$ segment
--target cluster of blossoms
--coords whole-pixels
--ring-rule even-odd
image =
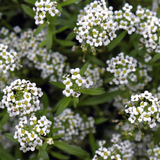
[[[45,17],[46,19],[48,14],[53,17],[56,15],[60,15],[60,11],[57,8],[57,3],[56,1],[44,0],[37,0],[35,3],[35,7],[33,7],[33,9],[36,14],[34,18],[35,19],[35,23],[36,25],[43,24],[45,19]]]
[[[125,3],[125,4],[122,8],[122,10],[114,11],[114,18],[117,23],[118,21],[118,25],[119,29],[121,29],[126,30],[128,34],[130,34],[134,33],[136,29],[135,27],[139,22],[140,21],[139,17],[135,17],[137,16],[135,15],[131,12],[131,10],[133,7],[127,3]]]
[[[8,47],[7,45],[1,44],[0,45],[0,74],[1,72],[5,73],[9,71],[14,71],[16,67],[18,70],[21,66],[19,63],[19,59],[17,57],[17,53],[14,51],[13,50],[7,51]]]
[[[156,145],[157,146],[153,146],[148,149],[147,152],[150,160],[156,160],[160,159],[160,147]]]
[[[36,53],[34,58],[35,62],[35,68],[40,69],[38,70],[42,70],[41,75],[41,76],[43,79],[49,77],[50,77],[51,82],[52,81],[62,81],[63,71],[64,73],[65,68],[67,68],[66,65],[65,61],[67,58],[68,57],[64,56],[58,52],[53,52],[50,50],[48,54],[46,49],[39,49],[37,53]],[[38,58],[41,58],[41,61],[38,61]],[[29,56],[28,58],[30,59]],[[66,70],[67,72],[67,69]]]
[[[128,83],[128,80],[132,81],[136,81],[137,77],[133,72],[137,71],[136,70],[137,64],[137,60],[132,57],[127,56],[129,55],[124,56],[124,53],[122,52],[120,53],[114,58],[114,56],[111,60],[107,60],[106,63],[108,64],[108,68],[107,66],[106,70],[114,74],[114,78],[108,83],[112,84],[115,83],[117,85],[122,84],[124,84]]]
[[[113,7],[110,6],[108,9],[106,6],[106,2],[103,0],[99,1],[96,1],[92,2],[85,7],[78,16],[77,21],[77,27],[74,28],[74,32],[77,34],[76,38],[79,42],[80,43],[88,45],[94,50],[93,48],[104,45],[105,46],[107,46],[113,39],[117,37],[116,32],[115,34],[116,31],[121,29],[125,30],[130,34],[131,34],[136,31],[136,27],[140,20],[140,18],[135,15],[131,12],[132,6],[127,3],[123,6],[122,10],[114,11],[113,13]],[[82,48],[86,48],[82,44]]]
[[[147,152],[148,148],[153,148],[154,144],[153,140],[152,142],[152,137],[154,132],[152,132],[149,134],[147,134],[147,130],[146,129],[146,134],[143,134],[142,136],[142,132],[137,129],[137,130],[135,129],[132,135],[132,138],[134,138],[132,144],[133,147],[134,145],[134,157],[149,157],[149,154]],[[134,126],[127,122],[126,122],[122,125],[118,125],[117,123],[116,127],[116,131],[117,129],[122,135],[126,136],[126,134],[127,134],[133,130]]]
[[[103,85],[103,81],[100,76],[104,73],[105,69],[106,68],[101,68],[96,66],[96,67],[91,64],[89,64],[86,71],[85,70],[84,76],[86,77],[90,77],[93,82],[93,85],[89,87],[96,88],[101,87]]]
[[[50,131],[50,127],[52,123],[52,122],[47,119],[46,116],[42,116],[38,121],[37,118],[33,113],[29,118],[25,116],[21,117],[23,118],[18,118],[20,119],[19,124],[15,126],[16,130],[14,136],[15,139],[18,139],[19,142],[21,147],[19,148],[24,152],[30,151],[34,151],[37,146],[42,146],[44,137],[42,137],[47,135]]]
[[[79,113],[74,114],[74,112],[70,109],[65,109],[59,116],[55,117],[54,118],[54,123],[53,127],[55,128],[60,127],[61,129],[56,133],[53,134],[55,135],[59,135],[64,134],[64,137],[60,138],[63,140],[72,144],[77,144],[81,143],[85,136],[91,132],[94,133],[95,131],[94,121],[93,117],[89,117],[84,120],[79,114]]]
[[[81,12],[78,16],[77,23],[77,27],[74,28],[74,32],[77,34],[76,38],[79,42],[80,43],[84,43],[92,47],[92,48],[104,45],[105,46],[107,46],[113,39],[117,37],[117,36],[115,33],[118,28],[117,23],[118,22],[114,22],[113,15],[112,7],[107,8],[106,6],[106,2],[103,0],[99,1],[96,1],[92,2],[85,7],[84,10],[79,11]]]
[[[30,67],[34,65],[35,69],[42,70],[41,75],[42,78],[48,78],[50,75],[50,80],[53,81],[62,81],[62,76],[64,71],[68,72],[67,66],[65,62],[67,58],[58,52],[52,52],[50,49],[49,53],[46,48],[39,48],[38,46],[44,41],[46,37],[46,33],[42,30],[36,37],[33,37],[34,30],[28,29],[27,31],[21,32],[20,36],[16,35],[20,32],[21,29],[17,26],[13,28],[15,32],[9,32],[9,30],[3,27],[0,31],[0,43],[3,43],[8,45],[9,47],[17,52],[17,58],[18,56],[21,60],[24,68],[30,66]]]
[[[84,78],[80,75],[80,69],[78,68],[74,68],[76,69],[72,69],[70,70],[71,76],[71,78],[69,74],[68,74],[62,77],[64,78],[63,83],[65,86],[65,91],[64,89],[62,93],[67,97],[69,97],[71,95],[74,97],[78,97],[82,94],[78,91],[83,87],[84,88],[88,88],[93,85],[93,82],[90,77]]]
[[[158,98],[153,97],[152,94],[147,91],[144,92],[144,93],[133,95],[131,97],[131,101],[129,101],[125,107],[125,112],[130,115],[129,116],[128,121],[129,119],[130,123],[138,125],[142,123],[143,121],[144,125],[149,125],[150,128],[152,128],[156,126],[156,121],[160,122],[159,112],[160,110],[160,105],[158,99]]]
[[[122,141],[120,137],[122,135],[118,134],[113,134],[112,137],[111,141],[113,144],[112,146],[107,148],[103,146],[105,143],[105,141],[99,141],[99,144],[100,148],[94,153],[96,153],[92,160],[96,160],[99,158],[97,157],[101,157],[105,160],[105,159],[109,159],[124,160],[124,159],[128,160],[132,160],[133,156],[134,158],[134,153],[133,149],[132,144],[129,140],[126,140]]]
[[[6,86],[5,90],[4,88],[3,91],[4,95],[3,95],[1,108],[7,107],[7,111],[11,117],[14,116],[19,115],[21,116],[29,114],[32,112],[34,112],[40,109],[40,105],[39,96],[40,98],[43,94],[43,91],[42,93],[41,88],[37,88],[35,83],[32,83],[29,81],[17,79],[10,84],[10,86]]]
[[[160,22],[160,18],[156,17],[156,14],[158,13],[148,10],[150,9],[143,8],[140,6],[138,6],[137,9],[136,14],[140,19],[140,23],[138,23],[137,28],[136,34],[137,33],[143,36],[142,37],[140,40],[142,48],[144,45],[147,49],[148,54],[149,53],[153,52],[160,53],[160,48],[159,33]],[[146,57],[146,62],[150,60],[151,59],[150,55],[148,60]]]

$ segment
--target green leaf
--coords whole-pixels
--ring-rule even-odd
[[[18,0],[11,0],[15,3],[18,3]]]
[[[62,134],[60,135],[56,135],[51,138],[56,139],[57,139],[61,138],[65,136],[66,135]]]
[[[77,35],[73,32],[75,31],[73,31],[69,33],[65,40],[67,41],[71,41],[73,39],[75,39],[73,38]]]
[[[0,122],[0,128],[2,128],[2,127],[9,119],[10,118],[8,113],[6,112],[3,116],[3,117]]]
[[[57,39],[55,39],[56,42],[63,46],[72,46],[76,44],[75,42],[63,40]]]
[[[46,44],[46,40],[42,41],[38,46],[37,49],[44,47]]]
[[[52,35],[53,31],[53,29],[50,25],[48,28],[48,29],[46,41],[46,45],[48,49],[51,49],[53,40],[53,33]]]
[[[73,97],[73,105],[76,109],[78,102],[79,104],[79,97]]]
[[[24,4],[21,5],[21,6],[25,13],[26,13],[33,18],[35,17],[35,12],[28,6]]]
[[[65,97],[58,102],[58,105],[55,106],[59,108],[58,109],[55,115],[56,116],[60,115],[63,111],[66,107],[67,109],[67,107],[69,104],[71,100],[71,97]]]
[[[59,127],[56,127],[58,128],[53,128],[52,131],[52,133],[54,133],[63,128]]]
[[[44,160],[49,160],[49,158],[48,154],[43,146],[39,146],[39,153],[42,158],[44,158]]]
[[[14,139],[14,134],[8,133],[4,133],[5,137],[11,141],[14,142],[18,142],[18,140],[16,139]]]
[[[117,36],[117,38],[112,41],[108,46],[108,51],[110,51],[118,45],[122,40],[125,36],[127,32],[128,31],[123,31],[122,33]]]
[[[109,119],[107,118],[102,117],[102,118],[95,119],[95,124],[97,125],[105,122]]]
[[[26,2],[33,5],[35,4],[36,0],[23,0]]]
[[[79,157],[88,157],[89,155],[89,153],[82,149],[78,147],[70,145],[64,142],[58,141],[54,141],[54,146],[55,146],[60,149],[72,155]]]
[[[150,61],[150,62],[154,62],[158,60],[159,58],[160,60],[160,53],[156,54]]]
[[[83,76],[88,67],[89,63],[88,61],[87,63],[85,63],[83,67],[81,69],[79,74],[82,76]]]
[[[93,135],[94,134],[90,132],[89,135],[89,141],[91,148],[93,156],[94,155],[96,150],[95,145],[95,139]]]
[[[81,99],[78,105],[79,106],[85,106],[96,105],[101,104],[107,102],[112,99],[118,95],[120,95],[122,91],[117,91],[113,92],[107,92],[102,95],[89,98],[87,100],[83,100],[81,103]]]
[[[48,95],[44,92],[43,92],[42,101],[44,108],[44,109],[48,109],[47,108],[49,104],[49,102]]]
[[[66,160],[70,159],[70,157],[56,152],[51,151],[50,154],[54,157],[61,160]]]
[[[69,28],[69,26],[64,26],[60,28],[54,33],[58,34],[56,33],[60,33]]]
[[[100,60],[94,56],[88,56],[90,61],[91,61],[96,64],[100,66],[103,66],[104,68],[105,64],[106,63],[104,63]]]
[[[65,85],[63,83],[54,81],[50,81],[50,83],[59,88],[64,89],[65,89]]]
[[[43,30],[46,25],[46,22],[45,22],[37,28],[34,32],[33,35],[34,37]]]
[[[84,94],[91,95],[100,95],[105,93],[106,92],[101,89],[97,89],[99,88],[95,89],[83,89],[77,90],[80,92]]]
[[[104,83],[109,83],[114,77],[115,76],[108,78],[104,80]]]
[[[7,151],[9,150],[5,150],[0,144],[0,155],[2,155],[8,160],[15,160],[13,156]]]
[[[65,1],[60,4],[61,6],[61,7],[69,5],[79,1],[80,0],[67,0]]]

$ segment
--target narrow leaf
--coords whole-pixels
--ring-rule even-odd
[[[3,117],[0,122],[0,128],[2,128],[2,127],[9,119],[10,118],[8,113],[5,113]]]
[[[74,39],[74,38],[76,35],[73,31],[69,33],[65,40],[70,41],[73,39]]]
[[[61,160],[66,160],[70,159],[70,157],[56,152],[51,151],[50,154],[54,157]]]
[[[68,26],[64,26],[60,28],[54,33],[58,34],[56,33],[60,33],[69,28]]]
[[[46,41],[46,45],[48,49],[51,49],[53,40],[52,35],[53,37],[52,32],[53,34],[53,29],[50,25],[48,28],[48,29]]]
[[[64,97],[60,102],[62,103],[58,103],[59,105],[58,104],[58,109],[55,115],[56,116],[60,115],[62,113],[65,108],[67,108],[67,107],[69,104],[71,100],[71,97]]]
[[[5,150],[3,147],[2,148],[0,144],[0,157],[2,155],[8,159],[6,160],[15,160],[13,156],[7,151],[9,150]]]
[[[159,58],[160,60],[160,53],[156,54],[150,61],[150,62],[154,62],[158,60]]]
[[[5,137],[11,141],[14,142],[18,142],[18,140],[16,139],[14,139],[14,134],[8,133],[4,133]]]
[[[35,4],[36,0],[23,0],[26,2],[33,5]]]
[[[89,153],[82,149],[78,147],[70,145],[64,142],[58,141],[54,141],[54,146],[55,146],[60,149],[72,155],[79,157],[88,157],[89,155]]]
[[[37,49],[44,47],[46,44],[46,40],[42,41],[38,46]]]
[[[18,0],[11,0],[15,3],[18,3]]]
[[[106,64],[99,59],[94,56],[88,56],[90,60],[91,61],[96,64],[104,67],[105,65]]]
[[[44,148],[42,147],[44,146],[39,146],[39,154],[40,154],[43,159],[44,157],[44,160],[49,160],[49,158],[48,154]]]
[[[93,133],[89,133],[89,141],[91,148],[93,156],[95,153],[96,148],[95,147],[95,139],[93,135]]]
[[[63,46],[72,46],[76,44],[75,42],[62,40],[58,39],[55,39],[56,42]]]
[[[85,65],[81,68],[80,73],[81,76],[83,76],[88,67],[89,63],[88,61],[86,64],[85,62]]]
[[[61,7],[69,5],[79,1],[80,0],[67,0],[65,1],[60,4],[61,6]]]
[[[64,137],[64,134],[60,134],[62,135],[56,135],[51,138],[55,139],[58,139]]]
[[[45,22],[37,28],[34,32],[33,35],[34,37],[43,30],[46,25],[46,22]]]
[[[107,118],[103,118],[105,117],[101,118],[95,119],[95,124],[97,125],[105,122],[109,119]]]
[[[108,78],[104,80],[104,83],[109,83],[114,77],[115,76]]]
[[[100,89],[79,89],[81,90],[77,90],[84,94],[91,95],[100,95],[105,93],[106,92]]]
[[[58,128],[53,128],[51,132],[54,133],[63,128],[60,127],[56,127]]]
[[[49,100],[47,94],[44,92],[43,91],[42,101],[44,109],[48,109],[47,108],[49,104]]]
[[[24,4],[21,5],[22,8],[25,12],[26,13],[33,18],[35,17],[35,12],[28,6]]]
[[[96,105],[104,103],[112,99],[116,96],[121,94],[121,91],[117,91],[113,92],[107,92],[102,95],[89,98],[86,100],[81,101],[83,102],[80,101],[78,105],[79,106],[86,106],[90,105],[88,106],[92,105]]]
[[[76,109],[78,102],[79,104],[79,97],[73,97],[73,105]]]
[[[125,36],[127,32],[128,31],[123,31],[122,33],[117,36],[117,38],[112,41],[108,46],[108,51],[110,51],[118,45],[122,40]]]
[[[63,83],[54,81],[50,81],[50,83],[59,88],[64,89],[65,89],[65,85]]]

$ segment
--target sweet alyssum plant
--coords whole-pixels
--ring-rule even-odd
[[[160,70],[159,59],[160,46],[159,35],[160,26],[159,11],[152,11],[150,1],[146,2],[145,7],[139,5],[137,1],[130,1],[133,5],[123,2],[115,1],[121,4],[117,6],[109,1],[101,0],[88,1],[72,0],[12,0],[0,2],[0,47],[0,140],[0,159],[19,160],[19,159],[44,160],[54,159],[65,160],[79,159],[88,160],[134,160],[138,159],[157,160],[160,158],[159,138],[160,130],[160,90],[159,83],[160,79],[159,74]],[[18,19],[22,19],[21,23]]]

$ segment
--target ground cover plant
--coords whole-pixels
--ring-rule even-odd
[[[0,97],[0,160],[103,160],[160,160],[160,154],[160,72],[160,10],[159,6],[160,2],[155,0],[137,0],[133,1],[109,0],[6,0],[0,2]]]

